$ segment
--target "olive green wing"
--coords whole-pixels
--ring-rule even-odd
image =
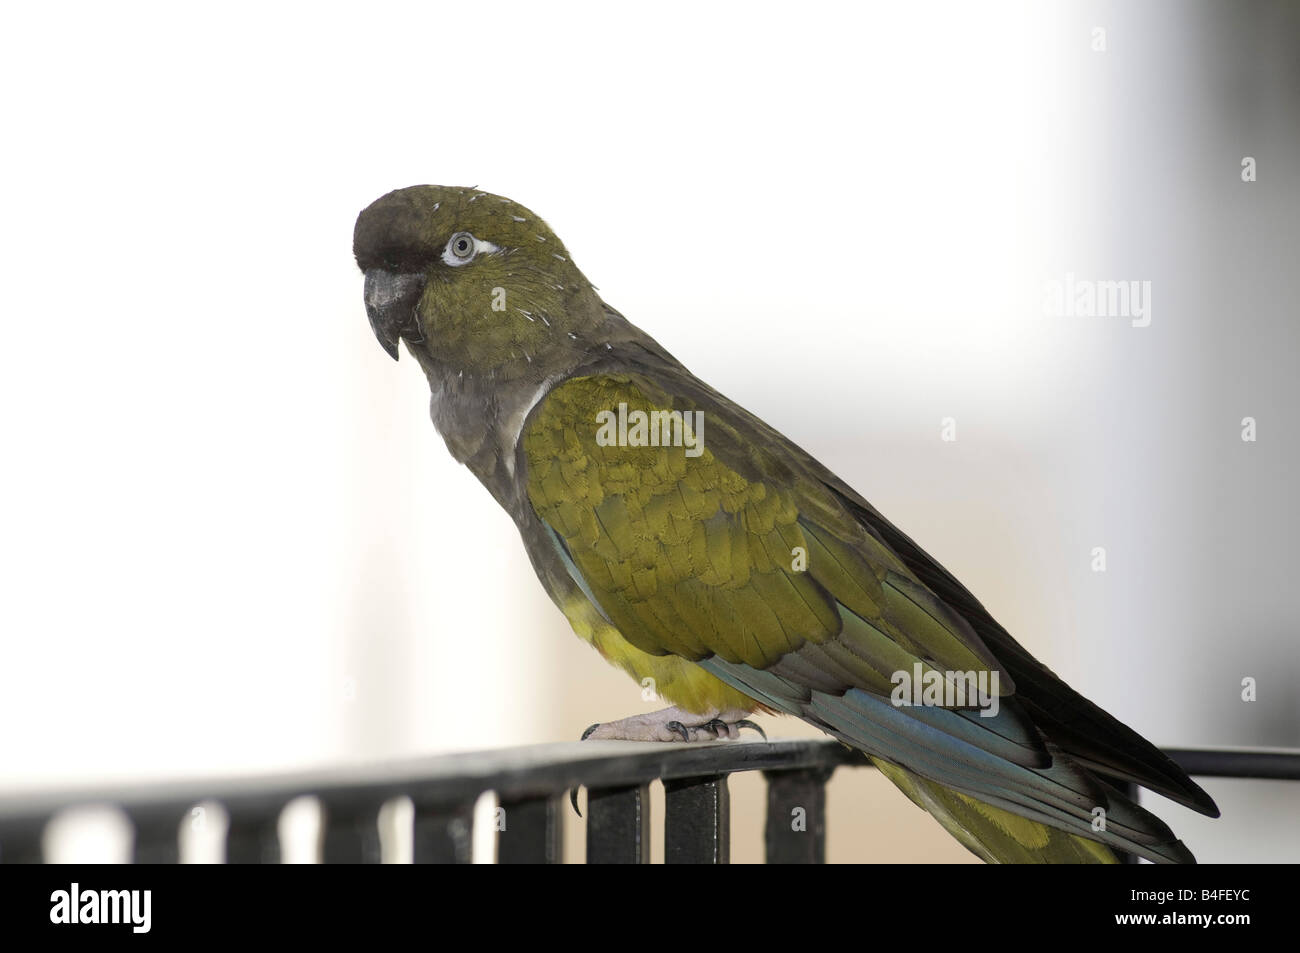
[[[589,596],[630,642],[650,654],[673,654],[695,661],[713,658],[758,669],[799,668],[797,659],[807,657],[814,668],[839,669],[845,684],[863,684],[888,696],[893,672],[937,665],[952,670],[996,670],[996,663],[975,635],[933,598],[888,548],[869,534],[824,490],[815,501],[801,496],[793,474],[773,461],[759,461],[746,476],[715,452],[718,441],[737,448],[740,438],[717,413],[675,398],[645,378],[609,374],[571,379],[553,389],[531,414],[521,435],[529,500],[540,519],[553,530]],[[631,445],[650,436],[636,433],[639,420],[656,421],[660,437],[668,419],[670,446]],[[603,424],[621,417],[632,422],[621,439],[614,428],[602,434]],[[846,638],[845,610],[862,622]],[[670,445],[674,433],[697,447]],[[768,462],[773,474],[759,475]]]

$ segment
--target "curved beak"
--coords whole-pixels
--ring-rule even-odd
[[[424,275],[391,273],[378,267],[365,271],[364,298],[366,311],[374,334],[385,351],[396,361],[399,356],[398,342],[404,336],[410,344],[421,343],[423,339],[416,311],[426,280]]]

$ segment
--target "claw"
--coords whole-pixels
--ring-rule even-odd
[[[729,729],[727,723],[719,718],[715,718],[703,726],[703,727],[722,737],[727,737],[729,734]]]
[[[683,741],[690,742],[690,735],[688,730],[680,721],[670,721],[665,726],[668,730],[680,735]]]
[[[574,810],[578,817],[582,817],[581,811],[578,804],[578,787],[570,788],[570,802]],[[582,734],[580,740],[585,741],[596,730],[600,727],[600,723],[594,723],[585,730]]]
[[[765,742],[768,740],[764,730],[757,724],[747,719],[743,719],[734,723],[737,730],[748,728],[754,730],[762,737]]]

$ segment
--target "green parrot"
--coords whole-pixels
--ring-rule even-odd
[[[354,255],[364,275],[364,306],[377,340],[395,360],[402,340],[429,379],[432,421],[454,457],[472,471],[516,523],[538,578],[578,635],[642,685],[647,678],[672,708],[592,726],[588,737],[662,741],[734,738],[753,712],[793,714],[862,752],[914,802],[985,862],[1114,863],[1122,850],[1160,862],[1195,862],[1167,825],[1123,794],[1122,783],[1136,783],[1209,816],[1219,816],[1214,801],[1159,749],[1071,689],[1013,639],[956,579],[841,479],[777,431],[694,376],[658,343],[604,302],[543,219],[512,200],[475,189],[424,185],[390,192],[361,212],[354,230]]]

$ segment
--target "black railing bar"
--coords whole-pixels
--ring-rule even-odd
[[[1165,749],[1165,753],[1190,775],[1204,777],[1227,777],[1257,779],[1300,780],[1300,751],[1285,749],[1179,749]]]
[[[588,864],[649,864],[651,856],[650,791],[647,782],[629,786],[609,787],[596,786],[588,791],[586,834],[586,858]]]
[[[503,798],[538,797],[559,794],[577,785],[613,787],[647,783],[651,781],[758,770],[795,769],[869,764],[863,755],[829,739],[786,739],[767,742],[754,741],[677,744],[610,741],[566,742],[428,757],[247,778],[216,777],[179,782],[152,782],[114,788],[91,787],[50,792],[36,792],[0,797],[0,819],[50,814],[64,808],[93,803],[113,804],[131,812],[211,800],[269,810],[299,796],[314,795],[336,801],[354,798],[370,800],[409,795],[426,802],[453,804],[471,801],[487,790]]]

